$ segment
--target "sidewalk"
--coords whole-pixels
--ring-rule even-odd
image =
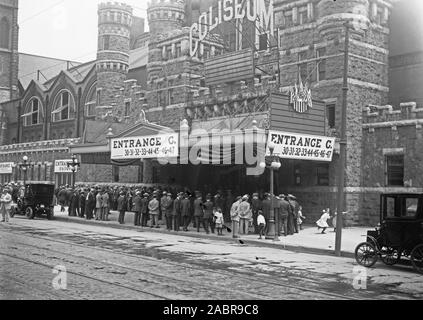
[[[306,225],[300,233],[285,237],[280,237],[280,241],[275,241],[272,239],[265,239],[259,240],[257,235],[253,234],[245,235],[241,235],[239,239],[233,239],[231,234],[225,230],[222,237],[211,233],[207,235],[201,227],[199,233],[191,226],[190,231],[186,232],[182,231],[167,231],[165,225],[161,225],[161,229],[155,229],[148,227],[143,227],[133,226],[134,214],[128,212],[125,216],[125,225],[118,224],[118,212],[112,211],[109,216],[110,221],[104,221],[88,220],[77,217],[69,217],[67,210],[64,212],[60,212],[60,207],[55,207],[55,220],[69,222],[91,225],[97,225],[126,230],[135,230],[139,231],[178,234],[185,236],[219,241],[236,242],[240,240],[246,245],[260,246],[278,248],[299,252],[323,254],[328,255],[335,255],[335,233],[333,228],[326,229],[326,234],[322,234],[316,227]],[[354,250],[359,243],[365,241],[365,236],[369,227],[356,227],[343,229],[342,234],[342,257],[354,258]]]

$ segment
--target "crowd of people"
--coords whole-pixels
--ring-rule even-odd
[[[267,193],[260,197],[258,193],[235,197],[228,191],[218,190],[214,196],[210,193],[204,194],[199,191],[192,192],[188,190],[181,192],[171,188],[154,187],[119,187],[78,185],[74,190],[68,186],[62,186],[55,190],[55,194],[62,211],[67,207],[69,216],[78,216],[82,218],[108,221],[111,210],[119,212],[118,222],[124,225],[126,213],[130,212],[134,213],[134,225],[142,227],[159,228],[163,221],[168,230],[181,231],[189,231],[190,226],[199,233],[201,229],[208,233],[216,233],[223,236],[223,230],[230,230],[235,238],[242,234],[254,233],[263,236],[266,232],[271,218],[272,196]],[[282,194],[273,198],[274,212],[278,219],[273,219],[278,223],[277,230],[279,235],[290,235],[298,233],[305,218],[302,214],[302,209],[294,196]]]
[[[157,228],[164,224],[168,230],[181,231],[188,231],[191,227],[199,233],[201,229],[208,233],[216,233],[222,236],[224,230],[231,232],[234,238],[251,233],[258,234],[260,239],[267,233],[270,221],[275,223],[278,236],[287,236],[299,232],[305,219],[300,206],[295,196],[282,194],[278,196],[273,196],[268,193],[261,195],[255,194],[234,197],[229,189],[225,192],[218,190],[214,196],[210,193],[204,194],[199,191],[192,192],[187,189],[182,192],[172,188],[154,187],[131,187],[78,185],[74,188],[64,184],[55,190],[55,200],[57,205],[61,206],[61,212],[68,211],[68,215],[81,218],[108,221],[111,210],[119,212],[118,223],[125,224],[125,215],[129,212],[134,213],[134,226]],[[1,210],[4,220],[9,220],[6,212],[10,205],[8,201],[16,202],[18,197],[23,194],[23,186],[18,183],[10,183],[2,187]],[[327,226],[322,222],[327,216],[323,216],[319,223],[322,227]]]

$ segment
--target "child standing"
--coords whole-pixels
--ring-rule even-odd
[[[266,221],[263,215],[263,214],[262,210],[259,210],[258,213],[257,220],[257,224],[259,231],[259,239],[262,239],[262,236],[264,236],[264,230],[266,226]]]
[[[302,225],[304,221],[306,218],[306,217],[302,215],[302,206],[299,206],[298,215],[298,221],[299,229],[302,230],[303,230]]]
[[[219,208],[218,207],[214,213],[214,220],[215,226],[217,230],[219,236],[223,235],[222,231],[223,227],[223,223],[224,223],[222,210]]]

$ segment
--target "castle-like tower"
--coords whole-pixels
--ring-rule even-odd
[[[130,34],[133,17],[133,8],[125,4],[108,2],[100,4],[98,8],[98,37],[97,70],[97,89],[100,93],[99,98],[99,106],[104,107],[112,106],[115,101],[115,97],[119,90],[124,84],[129,68]]]
[[[14,99],[18,97],[18,62],[19,58],[18,53],[18,35],[19,31],[18,22],[18,0],[0,0],[0,78],[0,103],[6,101]]]
[[[154,39],[154,37],[160,34],[165,34],[169,32],[169,31],[181,29],[184,24],[185,20],[185,0],[152,0],[152,2],[150,3],[147,11],[151,38]]]

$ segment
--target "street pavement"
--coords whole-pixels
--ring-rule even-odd
[[[247,244],[252,244],[260,246],[281,248],[301,252],[305,252],[335,255],[335,232],[333,228],[328,228],[325,235],[316,229],[317,227],[305,225],[303,230],[296,234],[285,237],[281,236],[278,240],[264,238],[259,240],[257,235],[253,234],[245,235],[241,235],[240,240]],[[77,223],[106,226],[113,228],[132,230],[138,230],[142,227],[134,226],[134,213],[127,212],[125,216],[125,225],[119,225],[118,220],[119,213],[112,210],[109,216],[109,221],[104,221],[88,220],[77,217],[69,217],[67,211],[60,213],[60,207],[55,207],[55,219],[62,221],[71,221]],[[351,228],[344,228],[342,232],[342,256],[349,257],[353,257],[356,246],[360,243],[366,240],[366,235],[368,230],[373,229],[368,227],[353,227]],[[179,231],[180,235],[223,241],[229,241],[233,242],[232,235],[225,230],[223,236],[217,236],[217,234],[211,234],[207,235],[202,227],[199,234],[191,225],[190,232]],[[142,228],[147,230],[153,232],[169,233],[162,221],[161,229]],[[233,227],[228,223],[229,228]],[[170,233],[177,233],[173,231]]]
[[[109,227],[114,222],[93,224],[59,219],[49,221],[43,218],[30,220],[18,215],[8,223],[0,223],[0,299],[87,299],[194,300],[253,300],[316,299],[320,300],[359,299],[423,299],[423,277],[406,264],[388,268],[380,262],[373,268],[359,268],[353,258],[283,250],[279,247],[252,245],[218,237],[198,238],[183,233],[159,232],[149,229],[131,228],[125,229]],[[54,281],[59,267],[67,272],[67,288],[54,288]]]

